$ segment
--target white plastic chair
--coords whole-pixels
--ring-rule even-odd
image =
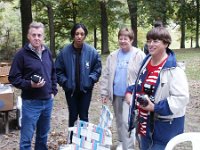
[[[193,150],[199,150],[200,148],[200,132],[190,132],[188,133],[183,133],[179,135],[176,136],[169,141],[165,149],[166,150],[173,150],[173,149],[177,144],[188,141],[192,143],[192,146]]]

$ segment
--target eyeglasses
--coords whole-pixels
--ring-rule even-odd
[[[146,44],[147,42],[147,45],[155,44],[154,45],[161,43],[161,40],[147,40]]]

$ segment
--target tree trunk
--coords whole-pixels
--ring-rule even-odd
[[[190,47],[192,48],[193,46],[193,38],[192,35],[190,39],[191,43]]]
[[[131,27],[134,33],[134,39],[133,46],[137,47],[137,0],[127,0],[129,11],[131,22]]]
[[[8,29],[6,30],[6,44],[5,44],[5,53],[6,55],[4,57],[5,60],[9,60],[10,54],[9,54],[10,53],[9,42],[10,41],[10,29]],[[6,56],[6,57],[5,57]]]
[[[27,39],[27,35],[29,27],[29,25],[32,21],[32,15],[31,0],[20,0],[20,6],[21,16],[22,32],[22,45],[23,45],[28,41]]]
[[[181,11],[181,41],[180,48],[185,48],[185,17],[186,19],[185,12],[185,0],[181,0],[181,9],[180,7]]]
[[[197,7],[196,14],[196,48],[199,48],[199,17],[200,13],[199,8],[199,0],[196,0]]]
[[[108,38],[108,21],[106,9],[106,2],[104,1],[100,1],[101,18],[101,53],[103,54],[107,54],[109,53]]]
[[[9,51],[8,47],[10,38],[10,30],[8,28],[6,31],[6,42],[5,47],[6,51]]]
[[[97,29],[98,28],[94,27],[94,47],[97,48]]]
[[[76,22],[77,12],[76,7],[76,3],[72,3],[73,9],[72,16],[73,14],[73,23],[75,26]]]
[[[52,52],[53,57],[55,58],[56,57],[55,44],[55,37],[54,22],[54,15],[53,11],[52,6],[51,4],[47,4],[48,15],[49,23],[49,28],[50,42],[50,49]]]
[[[163,9],[162,7],[163,12],[163,16],[162,21],[164,26],[167,26],[167,5],[166,7],[167,3],[166,5],[167,2],[164,0],[162,4],[163,4]]]

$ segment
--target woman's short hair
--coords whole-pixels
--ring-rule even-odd
[[[162,43],[168,44],[168,47],[171,43],[171,36],[166,28],[162,27],[155,27],[149,31],[146,36],[146,39],[149,40],[160,40],[164,42]]]
[[[80,28],[82,28],[84,30],[85,34],[86,37],[88,33],[88,31],[84,24],[78,23],[76,24],[75,24],[71,30],[71,37],[74,38],[76,30]]]
[[[125,28],[121,28],[118,33],[118,40],[120,36],[125,35],[123,36],[127,36],[131,39],[129,40],[134,40],[134,34],[133,30],[126,27]]]

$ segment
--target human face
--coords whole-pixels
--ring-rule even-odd
[[[78,28],[75,32],[74,39],[74,46],[77,48],[81,48],[84,42],[85,36],[85,32],[82,28]]]
[[[153,56],[156,56],[162,54],[164,52],[166,52],[166,49],[168,45],[164,43],[162,42],[164,41],[159,40],[155,40],[149,39],[151,40],[147,40],[147,44],[149,53]]]
[[[28,37],[27,37],[32,46],[36,49],[40,49],[42,46],[44,38],[44,29],[42,28],[30,28],[28,33]]]
[[[125,35],[120,35],[118,40],[120,48],[124,51],[126,52],[129,51],[132,46],[132,44],[133,40],[129,40],[131,39],[127,36]]]

